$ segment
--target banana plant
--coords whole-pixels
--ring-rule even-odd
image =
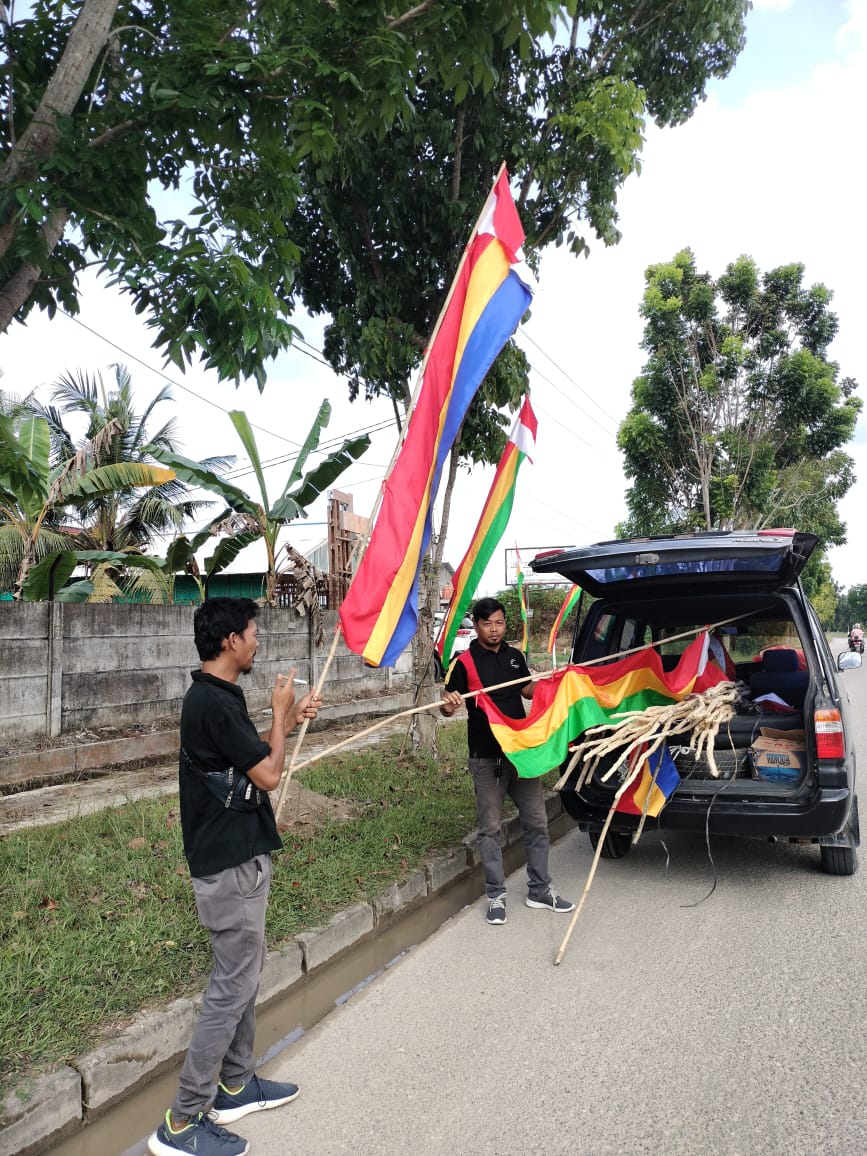
[[[13,594],[18,600],[32,596],[33,586],[27,583],[29,571],[40,558],[57,554],[77,555],[70,538],[62,530],[63,511],[69,505],[136,488],[158,486],[174,480],[173,469],[149,464],[127,462],[98,465],[105,442],[118,434],[118,426],[112,421],[96,436],[83,444],[71,458],[52,468],[50,428],[45,418],[37,416],[14,419],[0,414],[0,548],[0,565],[6,572],[17,571]]]
[[[277,563],[277,539],[282,528],[296,519],[307,517],[306,509],[356,460],[369,448],[370,438],[366,435],[345,440],[339,450],[328,455],[302,478],[309,455],[317,449],[322,431],[330,419],[332,407],[326,399],[322,404],[278,498],[272,503],[269,497],[259,451],[248,419],[242,411],[232,411],[229,416],[247,454],[258,483],[259,496],[257,500],[201,464],[160,447],[148,447],[152,457],[173,470],[181,481],[201,487],[221,497],[227,505],[193,541],[202,542],[202,535],[223,534],[213,553],[205,561],[205,574],[208,579],[229,565],[246,546],[260,539],[264,542],[267,556],[266,600],[269,605],[276,604]]]

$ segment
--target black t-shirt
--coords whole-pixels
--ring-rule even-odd
[[[493,686],[519,678],[530,673],[522,652],[503,643],[496,652],[485,648],[475,638],[470,644],[469,650],[483,687]],[[465,701],[468,713],[468,745],[470,757],[499,757],[503,753],[492,732],[486,716],[473,698]],[[521,692],[524,682],[491,692],[489,697],[503,714],[511,718],[525,718],[524,700]],[[464,694],[470,690],[466,670],[460,660],[456,660],[448,672],[445,683],[446,689]]]
[[[192,875],[196,877],[213,874],[247,861],[257,855],[280,849],[282,845],[268,793],[263,791],[263,801],[254,811],[242,812],[226,808],[210,791],[196,772],[186,767],[185,760],[180,758],[179,783],[181,822],[185,853]],[[261,739],[248,713],[244,693],[237,685],[197,670],[192,672],[193,683],[185,695],[181,712],[180,741],[190,760],[203,771],[222,771],[231,766],[239,773],[247,772],[271,752],[269,745]]]

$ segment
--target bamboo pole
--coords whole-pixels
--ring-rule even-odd
[[[636,765],[626,778],[616,793],[613,800],[600,835],[586,883],[580,899],[554,960],[554,966],[559,966],[562,961],[565,951],[583,907],[590,889],[604,846],[605,839],[610,828],[619,800],[641,771],[643,763],[636,759]]]

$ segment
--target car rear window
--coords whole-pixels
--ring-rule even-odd
[[[777,553],[767,555],[731,558],[705,558],[692,561],[670,561],[654,560],[654,555],[648,553],[646,562],[639,555],[636,563],[628,566],[621,565],[599,568],[588,569],[586,573],[601,585],[666,576],[681,576],[688,577],[692,575],[724,572],[744,574],[755,573],[771,574],[780,572],[787,563],[785,555]]]

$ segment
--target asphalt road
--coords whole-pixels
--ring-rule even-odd
[[[266,1075],[300,1082],[303,1094],[287,1108],[250,1116],[235,1127],[251,1140],[253,1156],[284,1156],[288,1153],[441,1156],[525,1153],[670,1156],[867,1153],[867,1050],[865,1046],[867,946],[863,927],[867,889],[867,844],[854,878],[822,875],[817,847],[721,839],[712,841],[713,867],[702,837],[668,835],[669,863],[658,835],[648,833],[624,861],[602,861],[561,967],[552,963],[570,917],[526,909],[523,869],[509,879],[508,923],[499,929],[485,925],[483,901],[470,906],[268,1066]],[[552,849],[552,874],[560,891],[577,900],[592,862],[589,841],[577,829]],[[859,732],[859,765],[867,769],[867,667],[844,674]]]

